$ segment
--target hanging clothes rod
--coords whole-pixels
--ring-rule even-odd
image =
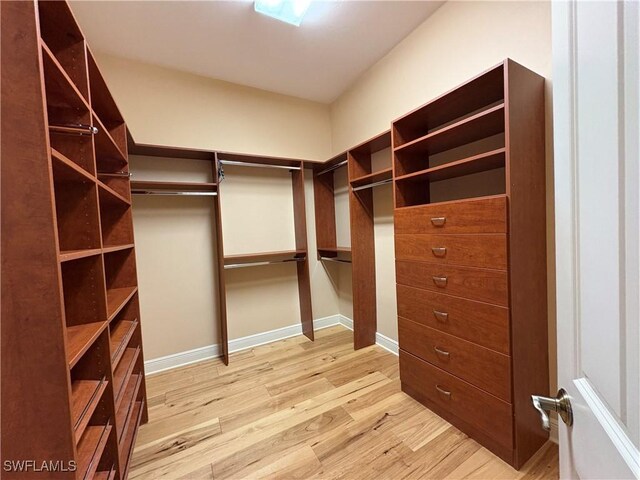
[[[78,135],[94,135],[98,133],[98,128],[90,125],[80,124],[72,124],[70,125],[49,125],[49,129],[51,133],[65,134]]]
[[[219,164],[229,165],[233,165],[247,167],[269,168],[273,168],[291,170],[301,170],[301,167],[281,165],[267,164],[255,163],[243,162],[228,160],[219,160]]]
[[[339,263],[346,263],[351,264],[352,262],[351,260],[347,260],[330,257],[326,257],[322,256],[320,258],[321,261],[327,261]]]
[[[120,172],[108,173],[98,172],[98,176],[105,177],[126,177],[128,178],[132,176],[132,172]]]
[[[317,173],[317,175],[321,175],[337,169],[347,164],[347,160],[345,160],[340,162]]]
[[[306,260],[305,256],[300,258],[286,259],[285,260],[269,261],[256,262],[235,264],[229,264],[224,266],[224,269],[234,269],[248,267],[261,266],[273,264],[292,262],[297,262]]]
[[[177,191],[155,190],[139,190],[137,189],[130,192],[134,195],[168,195],[191,196],[217,196],[217,192],[206,192],[184,191]]]
[[[391,179],[388,179],[384,180],[361,186],[353,188],[353,192],[357,191],[374,187],[390,183],[394,180]]]

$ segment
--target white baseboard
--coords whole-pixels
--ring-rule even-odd
[[[220,356],[220,346],[216,344],[145,361],[145,373],[149,375],[195,363]],[[294,325],[236,339],[229,341],[229,352],[236,352],[302,334],[302,326],[299,324]],[[343,323],[343,317],[340,315],[334,315],[314,320],[314,330],[318,330]]]
[[[390,338],[382,334],[377,332],[376,335],[376,344],[382,348],[397,356],[399,355],[399,350],[398,341]]]

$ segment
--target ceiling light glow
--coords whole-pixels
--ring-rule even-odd
[[[312,0],[255,0],[254,5],[255,11],[292,25],[299,26],[310,5]]]

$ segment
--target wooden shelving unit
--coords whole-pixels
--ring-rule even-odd
[[[3,238],[3,330],[2,392],[13,400],[2,404],[2,415],[14,420],[2,424],[2,458],[27,458],[39,461],[76,462],[78,471],[60,471],[57,479],[125,478],[132,444],[120,434],[126,430],[133,439],[140,422],[147,422],[146,399],[139,314],[125,125],[66,1],[13,2],[2,7],[2,41],[11,44],[11,55],[3,58],[3,179],[2,198],[2,226],[12,233],[13,242]],[[5,292],[18,289],[21,294],[5,300]],[[4,84],[14,86],[11,96],[4,95]],[[128,351],[136,352],[123,367]],[[14,125],[9,132],[4,122]],[[16,378],[30,379],[28,384]]]
[[[393,122],[394,210],[401,388],[518,469],[547,441],[536,411],[529,406],[532,392],[548,390],[545,185],[544,78],[509,59]]]

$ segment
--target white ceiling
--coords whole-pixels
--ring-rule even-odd
[[[333,101],[363,73],[419,25],[443,3],[438,1],[313,1],[300,27],[295,27],[256,13],[250,0],[224,1],[79,1],[71,1],[72,8],[93,50],[270,91],[326,103]]]

